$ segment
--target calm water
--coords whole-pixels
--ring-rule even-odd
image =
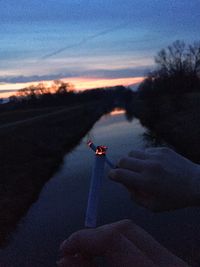
[[[86,147],[87,136],[81,144],[70,154],[65,157],[63,164],[55,175],[44,187],[37,202],[32,206],[27,215],[20,223],[17,230],[13,235],[10,243],[8,247],[0,252],[0,262],[9,267],[53,267],[58,257],[58,248],[61,241],[77,230],[83,228],[85,211],[91,170],[94,159],[94,153]],[[110,181],[106,175],[108,168],[106,168],[99,210],[99,224],[107,223],[125,218],[130,218],[155,236],[160,242],[182,254],[187,253],[195,257],[198,246],[200,249],[200,231],[199,227],[200,219],[200,214],[199,209],[186,209],[176,212],[172,212],[160,214],[154,214],[146,210],[135,205],[130,200],[127,191],[121,186]],[[113,161],[117,161],[121,156],[125,155],[132,149],[145,147],[145,143],[142,135],[145,130],[136,119],[130,123],[126,121],[124,115],[116,115],[104,117],[97,123],[91,132],[90,136],[96,144],[103,144],[109,146],[108,155]]]

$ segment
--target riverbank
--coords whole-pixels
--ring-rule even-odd
[[[183,93],[178,95],[168,94],[161,94],[144,97],[138,92],[133,96],[132,107],[132,113],[136,117],[140,119],[141,124],[149,129],[148,136],[151,141],[156,145],[159,145],[163,143],[173,147],[176,151],[182,154],[196,163],[200,163],[200,147],[199,143],[200,129],[200,92]]]
[[[44,184],[52,175],[62,161],[63,156],[70,151],[91,128],[96,121],[100,118],[104,111],[96,110],[96,104],[89,103],[89,104],[76,107],[72,110],[65,109],[58,114],[56,113],[49,114],[49,117],[43,117],[33,120],[27,120],[20,124],[11,124],[7,127],[0,129],[0,138],[1,148],[0,153],[1,165],[0,169],[1,175],[0,184],[1,182],[0,193],[0,212],[1,216],[0,225],[0,244],[4,243],[6,238],[18,221],[26,212],[30,205],[36,200],[41,189]],[[84,119],[81,123],[80,118]]]

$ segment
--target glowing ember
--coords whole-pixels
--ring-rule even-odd
[[[96,151],[96,155],[106,155],[106,153],[107,147],[105,146],[97,146]]]
[[[100,156],[98,155],[103,156],[101,155],[105,156],[106,163],[112,168],[115,168],[116,167],[115,164],[114,164],[108,159],[106,155],[106,150],[109,148],[105,146],[95,146],[93,142],[90,140],[88,140],[87,144],[96,154],[96,155]]]

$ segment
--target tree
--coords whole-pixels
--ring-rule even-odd
[[[193,72],[195,74],[199,77],[200,75],[200,41],[198,42],[194,42],[194,44],[193,45],[189,45],[189,52],[187,56],[188,58],[187,57],[189,71]]]
[[[62,95],[67,93],[70,92],[74,91],[74,87],[71,83],[67,83],[62,81],[54,81],[54,82],[57,86],[56,94],[62,94]]]
[[[176,99],[180,97],[184,93],[200,91],[200,42],[194,42],[193,44],[187,45],[182,41],[176,41],[166,48],[160,51],[155,58],[156,67],[157,67],[155,71],[151,72],[139,87],[139,93],[140,97],[145,98],[153,98],[168,94]]]
[[[199,76],[200,72],[200,42],[194,42],[194,43],[190,45],[186,45],[185,42],[177,40],[165,49],[162,49],[155,58],[155,61],[157,65],[157,71],[153,74],[156,75],[160,76],[185,75],[191,75],[191,74]]]
[[[18,90],[16,95],[22,99],[30,100],[34,100],[38,98],[40,98],[45,95],[62,94],[62,95],[67,93],[70,92],[74,91],[74,87],[71,83],[67,83],[59,80],[55,80],[50,86],[43,84],[45,83],[40,83],[36,85],[32,85],[28,87]]]

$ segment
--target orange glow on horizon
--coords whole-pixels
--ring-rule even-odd
[[[69,79],[62,79],[65,81],[71,82],[75,87],[77,91],[81,91],[82,90],[98,88],[105,87],[110,87],[114,86],[121,85],[127,86],[139,83],[144,80],[144,77],[135,77],[133,78],[120,78],[110,79],[88,78]]]
[[[121,78],[117,78],[113,79],[105,78],[104,79],[100,78],[92,78],[76,77],[74,78],[69,78],[61,79],[62,81],[67,82],[68,82],[74,85],[76,91],[83,91],[83,90],[99,88],[104,87],[110,87],[120,85],[128,86],[137,84],[143,81],[145,77]],[[23,88],[28,87],[31,85],[36,85],[39,83],[43,83],[48,86],[50,86],[51,85],[53,81],[38,81],[38,82],[18,83],[14,84],[8,83],[4,84],[0,84],[0,93],[1,92],[1,90],[16,90],[16,91]],[[0,98],[5,98],[15,94],[15,92],[7,92],[3,93],[3,91],[0,95]]]

